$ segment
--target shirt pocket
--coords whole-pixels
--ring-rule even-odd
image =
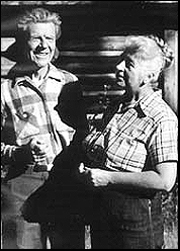
[[[111,159],[114,165],[118,167],[118,166],[126,170],[136,172],[141,172],[144,167],[147,155],[147,152],[146,147],[144,142],[138,139],[131,136],[125,134],[121,134],[120,136],[113,141],[111,145],[109,145],[108,153],[109,159]]]
[[[30,108],[26,109],[20,109],[16,111],[14,118],[15,131],[17,140],[17,144],[20,145],[29,143],[29,140],[34,136],[39,134],[40,133],[40,129],[38,124],[37,119],[34,113],[34,108],[32,105]]]
[[[128,159],[128,165],[131,166],[132,169],[130,171],[140,172],[143,170],[146,160],[147,156],[147,152],[146,147],[143,141],[140,140],[136,138],[127,138],[129,139],[124,139],[122,145],[123,148],[127,149],[126,156],[127,161]]]

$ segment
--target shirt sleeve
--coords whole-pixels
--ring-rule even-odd
[[[14,145],[10,145],[5,143],[4,128],[8,114],[7,116],[7,112],[5,108],[5,103],[3,97],[3,93],[1,93],[1,167],[2,169],[4,165],[9,164],[12,162],[13,156],[13,151],[15,150],[15,146]]]
[[[178,125],[176,120],[174,119],[170,119],[168,120],[164,120],[159,123],[154,132],[152,136],[153,138],[152,142],[149,148],[149,152],[152,165],[154,166],[160,163],[170,161],[177,161],[178,159]]]

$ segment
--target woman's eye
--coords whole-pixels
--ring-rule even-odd
[[[133,63],[129,61],[126,61],[125,65],[127,69],[128,68],[133,67]]]
[[[46,40],[50,41],[54,41],[54,37],[46,37]]]
[[[39,40],[39,38],[37,37],[31,37],[30,40],[30,42],[38,42]]]

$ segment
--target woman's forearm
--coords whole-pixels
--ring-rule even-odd
[[[116,172],[111,172],[110,177],[109,184],[113,186],[122,187],[126,189],[131,188],[133,189],[158,190],[170,191],[174,185],[176,180],[177,172],[177,162],[166,162],[158,164],[155,168],[155,171],[146,171],[139,173]]]
[[[79,169],[79,174],[84,183],[90,186],[94,187],[114,189],[120,191],[130,191],[146,193],[147,192],[157,191],[161,190],[166,191],[170,191],[174,184],[176,179],[177,166],[177,162],[168,162],[159,164],[152,170],[135,173],[131,172],[109,171],[96,168],[88,168],[83,166],[82,170]]]
[[[140,190],[142,189],[143,191],[148,190],[166,190],[166,188],[163,180],[159,174],[153,171],[147,171],[145,172],[138,173],[120,172],[111,172],[110,177],[109,185],[114,188],[126,190]]]

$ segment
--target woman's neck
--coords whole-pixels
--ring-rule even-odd
[[[128,97],[126,101],[125,99],[125,103],[129,105],[133,105],[134,104],[144,97],[144,96],[149,95],[149,94],[154,92],[152,88],[149,84],[145,84],[147,85],[144,85],[141,87],[140,88],[138,91],[138,92],[132,94],[134,95],[130,95],[128,100]]]

